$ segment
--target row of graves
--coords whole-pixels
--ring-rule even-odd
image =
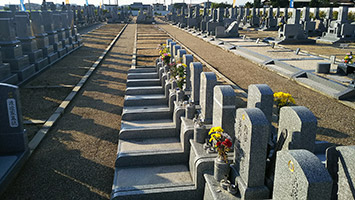
[[[67,8],[72,10],[74,15],[74,24],[79,28],[85,27],[100,22],[106,21],[107,16],[105,16],[103,10],[100,6],[96,7],[93,5],[86,5],[82,6],[76,5],[70,5],[68,4],[66,5],[70,8]]]
[[[129,8],[125,6],[121,6],[119,10],[119,7],[115,5],[116,6],[106,6],[109,12],[107,13],[106,14],[107,22],[110,23],[126,23],[128,22],[130,18],[129,18],[132,14],[130,10],[127,9]]]
[[[138,13],[138,15],[136,21],[137,24],[153,24],[151,23],[155,22],[153,15],[152,7],[149,6],[146,12],[141,8]]]
[[[236,94],[232,86],[220,84],[214,72],[204,72],[202,63],[198,62],[179,45],[169,38],[161,47],[161,56],[156,62],[156,66],[137,66],[129,70],[119,138],[112,195],[111,199],[281,199],[354,199],[355,164],[354,160],[355,146],[331,146],[328,142],[316,141],[317,119],[310,110],[303,106],[288,106],[287,101],[294,103],[290,95],[280,92],[275,94],[267,84],[255,84],[248,87],[247,108],[236,107]]]
[[[296,43],[315,42],[315,40],[309,40],[308,36],[320,36],[317,40],[319,42],[333,43],[341,41],[355,41],[355,23],[348,20],[348,13],[349,7],[338,7],[338,15],[336,20],[333,19],[333,8],[326,8],[324,19],[320,17],[320,7],[315,8],[313,13],[314,19],[311,19],[310,7],[305,7],[301,9],[291,8],[275,8],[271,7],[267,8],[247,8],[239,7],[225,9],[221,8],[214,9],[204,8],[202,14],[200,14],[200,7],[197,5],[188,8],[186,13],[186,8],[177,9],[173,9],[171,14],[166,16],[167,20],[172,22],[182,28],[193,28],[197,31],[218,37],[238,37],[238,28],[251,29],[262,31],[278,31],[278,38],[274,38],[277,43]]]
[[[82,17],[81,10],[76,7],[71,8],[70,5],[63,5],[62,10],[57,10],[55,5],[49,10],[44,3],[40,11],[25,12],[19,11],[13,6],[11,11],[4,11],[0,12],[0,64],[0,82],[14,84],[21,84],[75,50],[82,46],[82,41],[77,31],[76,23],[83,27],[92,24],[96,21],[92,19],[90,14],[86,15],[84,22]],[[90,10],[88,6],[85,10]]]
[[[232,8],[228,9],[228,18],[225,18],[224,8],[212,9],[212,16],[207,15],[208,9],[204,8],[202,16],[194,14],[199,12],[199,6],[189,9],[188,17],[174,16],[174,12],[166,17],[177,27],[216,46],[243,57],[304,85],[306,85],[328,96],[341,100],[352,99],[355,95],[355,86],[354,82],[355,74],[355,66],[352,62],[352,53],[346,56],[351,60],[347,63],[341,63],[334,54],[328,58],[304,52],[299,48],[295,51],[276,44],[293,43],[309,43],[316,41],[308,38],[307,34],[316,33],[318,29],[308,28],[317,25],[321,27],[321,20],[315,21],[309,21],[309,8],[303,8],[304,15],[300,18],[300,10],[296,9],[286,9],[285,13],[292,13],[291,17],[287,19],[283,17],[279,18],[270,18],[266,17],[266,25],[260,25],[260,18],[254,19],[255,13],[260,13],[256,8],[252,8],[252,15],[247,14],[249,9],[237,8]],[[253,27],[258,30],[276,30],[269,25],[274,23],[276,28],[276,23],[280,24],[278,31],[280,38],[265,38],[263,41],[259,39],[255,40],[243,36],[239,36],[238,30],[243,27],[249,29]],[[339,24],[338,22],[344,22],[348,9],[347,7],[339,7],[338,20],[331,20],[332,12],[331,8],[327,10],[327,16],[323,22],[327,24]],[[273,8],[263,8],[263,13],[273,13]],[[348,30],[353,30],[344,24],[340,26]],[[324,38],[330,35],[323,32]],[[338,35],[340,39],[349,39]],[[276,13],[281,13],[278,8]],[[287,21],[287,24],[279,21]]]

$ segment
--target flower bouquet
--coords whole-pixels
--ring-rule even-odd
[[[216,159],[214,161],[214,178],[219,182],[229,175],[230,167],[229,165],[227,152],[229,152],[232,145],[231,137],[226,133],[224,133],[224,130],[220,127],[214,127],[210,129],[209,133],[210,137],[209,142],[212,142],[212,147],[217,151],[218,155]]]
[[[210,129],[209,133],[210,137],[209,142],[212,142],[212,147],[216,150],[218,154],[218,158],[226,163],[228,163],[228,157],[227,152],[229,152],[232,145],[231,137],[226,133],[224,133],[224,131],[221,127],[217,126],[219,127],[214,127]]]
[[[275,103],[276,101],[276,105],[279,109],[280,108],[284,106],[288,106],[296,103],[295,102],[295,101],[291,94],[282,92],[277,92],[273,94],[274,98]]]

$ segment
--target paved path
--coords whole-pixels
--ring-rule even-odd
[[[248,85],[253,84],[268,84],[272,89],[275,92],[281,91],[291,93],[298,105],[306,106],[316,115],[318,122],[317,139],[324,140],[338,144],[347,145],[355,145],[355,114],[354,110],[332,99],[299,85],[293,81],[282,77],[273,72],[269,71],[258,66],[245,59],[206,42],[186,32],[169,25],[159,25],[205,60],[247,92]]]
[[[8,189],[1,199],[109,199],[113,181],[114,169],[114,165],[117,149],[117,143],[124,95],[127,70],[130,68],[133,46],[134,25],[129,25],[105,59],[103,63],[93,75],[69,108],[62,117],[54,128],[48,134],[41,144],[26,164],[15,181]]]

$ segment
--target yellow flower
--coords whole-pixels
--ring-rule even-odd
[[[215,127],[212,127],[209,132],[209,135],[214,132],[224,132],[224,130],[219,126]]]
[[[210,139],[209,142],[211,142],[213,140],[219,140],[217,139],[221,138],[221,134],[217,133],[213,133],[215,134],[212,134]]]
[[[188,66],[186,64],[182,64],[182,66],[186,68]]]

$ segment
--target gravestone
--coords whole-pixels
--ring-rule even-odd
[[[181,62],[182,64],[183,58],[183,54],[184,56],[186,54],[186,50],[182,49],[178,49],[177,51],[176,60],[177,62]]]
[[[317,126],[317,119],[310,110],[303,106],[285,106],[280,109],[280,114],[278,134],[278,141],[284,141],[282,148],[283,150],[294,149],[305,149],[313,153],[315,146],[315,141]]]
[[[40,49],[42,49],[43,55],[43,56],[48,58],[48,62],[51,63],[58,59],[58,54],[54,52],[54,48],[53,45],[50,45],[49,42],[48,34],[44,31],[43,21],[41,12],[31,12],[32,28],[34,36],[37,43],[37,47]]]
[[[31,23],[29,17],[26,12],[22,12],[27,15],[18,15],[16,14],[15,16],[17,39],[21,41],[21,43],[23,54],[28,55],[30,63],[35,65],[36,71],[38,71],[44,68],[49,64],[48,62],[48,58],[46,57],[43,58],[43,53],[41,49],[38,49],[36,40],[34,40],[35,37],[33,36],[31,28]]]
[[[199,101],[201,108],[200,119],[206,124],[211,124],[212,122],[213,101],[213,93],[214,93],[213,89],[215,86],[217,82],[217,78],[214,72],[202,72],[200,76],[200,101]]]
[[[58,34],[54,27],[54,20],[59,17],[57,14],[55,19],[53,16],[53,14],[51,11],[43,10],[42,11],[42,16],[44,28],[45,32],[48,34],[49,42],[50,45],[53,45],[54,51],[57,52],[59,58],[63,56],[65,53],[65,47],[64,49],[61,42],[59,42],[58,35]],[[60,21],[57,21],[60,19],[57,19],[55,25],[56,23],[56,27],[60,27],[59,26]]]
[[[332,180],[329,174],[326,169],[321,162],[315,155],[308,151],[303,149],[301,150],[284,150],[277,152],[275,175],[273,194],[273,199],[277,200],[278,199],[282,200],[285,199],[311,199],[318,200],[330,199],[331,195],[332,184]]]
[[[332,199],[355,199],[355,162],[354,158],[355,152],[355,146],[341,146],[335,147],[335,146],[327,149],[326,154],[326,166],[333,180],[332,195]]]
[[[181,46],[179,45],[174,45],[173,47],[173,51],[171,53],[172,58],[174,58],[176,62],[178,61],[177,58],[177,53],[180,48],[181,50]]]
[[[63,46],[65,46],[67,53],[73,49],[73,46],[70,39],[72,37],[72,33],[70,24],[69,20],[69,12],[67,11],[61,12],[62,26],[63,30],[64,28]]]
[[[27,150],[28,148],[27,134],[23,127],[20,100],[19,90],[17,86],[1,83],[0,84],[0,110],[3,111],[0,117],[0,154],[8,154],[22,152]]]
[[[0,83],[5,83],[16,84],[18,82],[18,78],[17,74],[12,74],[11,71],[10,65],[7,63],[3,63],[2,61],[1,50],[1,46],[0,49]]]
[[[236,95],[233,89],[230,85],[218,85],[214,87],[214,91],[213,98],[214,98],[213,105],[213,112],[212,127],[216,127],[218,126],[222,127],[223,130],[231,136],[232,140],[233,141],[234,141],[235,135],[234,126],[234,122],[236,110]]]
[[[267,151],[268,137],[270,129],[270,124],[262,111],[258,108],[239,108],[237,111],[235,121],[235,133],[234,156],[234,163],[232,166],[231,178],[237,183],[241,195],[241,199],[265,199],[269,197],[269,190],[264,184]]]
[[[189,54],[184,54],[183,56],[183,60],[182,62],[187,66],[185,70],[186,70],[186,80],[185,78],[186,82],[184,91],[185,90],[186,91],[190,91],[191,89],[191,74],[190,67],[189,67],[191,62],[193,62],[193,55]]]
[[[265,84],[253,84],[248,86],[248,91],[247,108],[257,108],[261,109],[270,123],[272,122],[272,113],[273,105],[274,101],[273,92],[269,86]]]
[[[201,63],[199,62],[191,62],[190,65],[191,79],[190,77],[191,83],[191,94],[190,99],[195,105],[199,105],[200,97],[200,75],[203,70],[203,67]]]
[[[0,43],[3,62],[10,63],[11,72],[18,74],[19,81],[24,81],[31,77],[35,72],[35,66],[29,63],[29,59],[27,55],[23,55],[22,48],[20,41],[16,39],[15,31],[12,20],[9,18],[0,18],[0,28],[1,26],[0,33],[1,37],[0,38]]]

